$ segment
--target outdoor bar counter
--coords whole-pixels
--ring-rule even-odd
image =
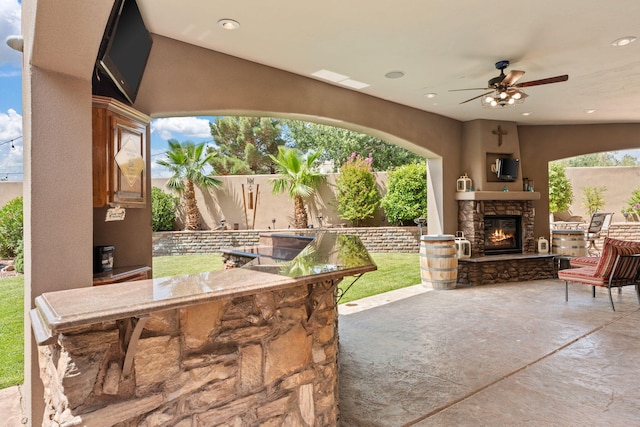
[[[36,298],[36,307],[30,313],[33,331],[39,347],[40,372],[45,388],[44,426],[215,426],[219,425],[304,426],[334,426],[339,424],[338,387],[337,285],[346,276],[357,276],[377,269],[358,237],[322,232],[293,259],[286,261],[261,256],[242,268],[46,293]]]

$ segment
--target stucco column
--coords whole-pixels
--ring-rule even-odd
[[[24,75],[24,111],[23,120],[24,142],[24,193],[25,303],[25,379],[26,409],[32,426],[42,425],[43,389],[38,373],[38,357],[28,316],[35,297],[45,292],[92,285],[92,235],[93,213],[92,207],[91,122],[91,82],[31,67]]]

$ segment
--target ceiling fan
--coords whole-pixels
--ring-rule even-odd
[[[477,90],[489,90],[487,92],[469,99],[460,103],[463,104],[474,100],[480,98],[483,106],[493,108],[498,108],[521,104],[528,95],[521,88],[554,83],[563,82],[568,80],[568,75],[564,75],[526,82],[516,83],[526,72],[512,69],[506,76],[504,71],[509,65],[509,60],[502,60],[495,64],[496,69],[500,70],[500,75],[489,80],[486,88],[474,88],[450,90],[450,92],[454,91]]]

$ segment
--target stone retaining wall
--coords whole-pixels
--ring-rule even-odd
[[[335,298],[337,284],[335,280],[217,301],[152,314],[145,325],[136,350],[130,375],[122,370],[126,364],[127,320],[108,322],[61,332],[56,343],[40,347],[40,373],[45,386],[45,424],[49,426],[179,426],[183,427],[244,426],[269,426],[332,427],[339,424],[338,403],[338,319]]]
[[[182,231],[160,232],[153,233],[153,256],[217,253],[223,248],[258,245],[260,233],[276,233],[306,235],[314,235],[319,229],[302,230],[235,230],[213,231]],[[370,252],[394,252],[417,253],[419,249],[419,227],[355,227],[353,228],[334,228],[329,230],[341,234],[351,234],[359,236],[366,248]]]
[[[635,240],[640,241],[640,223],[634,222],[628,223],[616,223],[612,224],[609,230],[609,237],[618,239],[623,240]]]
[[[313,235],[319,229],[311,229],[303,231],[295,230],[236,230],[214,231],[182,231],[160,232],[153,233],[153,256],[217,253],[223,248],[258,245],[260,233],[272,232],[277,233]],[[358,235],[369,252],[389,252],[418,253],[420,244],[418,227],[359,227],[357,228],[331,228],[333,232]],[[609,233],[609,237],[625,240],[640,240],[640,223],[612,223]],[[602,238],[597,244],[601,248]],[[528,248],[532,253],[535,249]],[[425,235],[427,230],[423,230]]]

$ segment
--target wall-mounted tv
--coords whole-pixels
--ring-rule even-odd
[[[498,158],[496,165],[496,171],[498,179],[504,181],[515,181],[518,177],[519,161],[518,159],[504,158]]]
[[[97,59],[96,70],[94,74],[94,94],[112,96],[113,85],[132,105],[135,100],[152,45],[152,39],[144,23],[142,16],[135,0],[117,0],[106,28],[104,36]]]

